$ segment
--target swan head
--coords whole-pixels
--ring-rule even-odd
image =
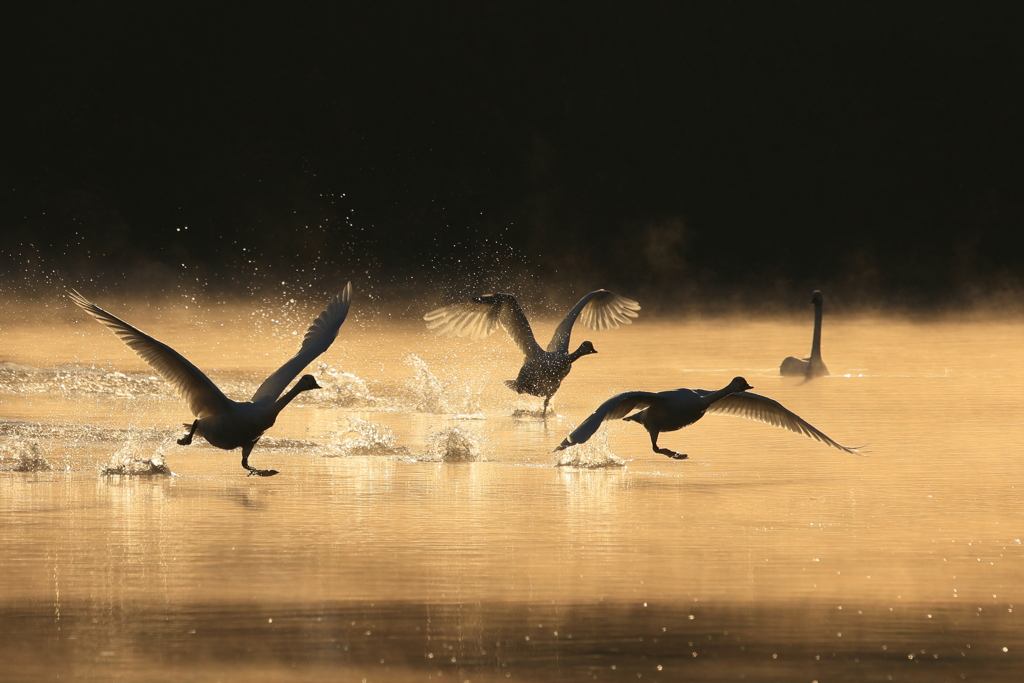
[[[744,391],[754,388],[742,377],[735,377],[730,384],[729,388],[735,391]]]
[[[296,384],[296,388],[303,391],[322,388],[315,379],[313,375],[307,374],[302,376]]]
[[[823,303],[823,297],[820,291],[813,291],[811,303],[819,305]]]
[[[583,341],[576,352],[577,356],[581,356],[586,355],[598,353],[590,341]]]

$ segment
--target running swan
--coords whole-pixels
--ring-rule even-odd
[[[640,309],[639,303],[605,290],[596,290],[585,295],[562,320],[545,351],[537,343],[527,318],[513,295],[502,293],[484,295],[470,300],[436,309],[424,315],[428,328],[443,334],[479,339],[491,334],[499,324],[505,329],[526,356],[516,380],[505,380],[506,386],[517,392],[544,398],[542,415],[546,415],[551,397],[557,392],[563,379],[569,374],[573,362],[585,355],[597,353],[590,341],[585,341],[573,352],[569,353],[570,335],[576,320],[596,331],[617,327],[621,324],[631,324]]]
[[[73,289],[68,295],[73,302],[111,330],[171,385],[196,417],[188,434],[176,442],[180,445],[190,445],[194,435],[202,436],[213,446],[226,450],[242,447],[241,465],[252,475],[269,476],[277,474],[276,470],[256,469],[248,464],[249,455],[265,431],[274,425],[278,414],[301,392],[320,388],[313,375],[303,375],[288,392],[280,396],[291,380],[306,366],[330,347],[347,315],[350,306],[352,285],[348,283],[342,292],[333,299],[307,330],[299,351],[261,384],[249,402],[237,402],[227,398],[205,374],[175,350],[98,307]]]
[[[815,308],[815,319],[812,343],[811,357],[802,360],[791,356],[784,359],[780,367],[780,374],[786,376],[801,376],[810,379],[830,374],[822,360],[820,348],[823,298],[820,291],[814,291],[811,302]]]
[[[745,418],[777,426],[803,435],[848,453],[860,453],[859,449],[842,446],[774,400],[745,391],[752,388],[743,377],[735,377],[729,385],[717,391],[684,388],[656,393],[638,391],[622,393],[607,400],[557,447],[556,451],[585,442],[597,431],[603,421],[620,418],[641,424],[649,432],[654,452],[676,459],[685,459],[688,455],[657,447],[659,433],[679,430],[699,420],[706,414],[719,414]],[[624,417],[634,409],[642,409],[631,415]]]

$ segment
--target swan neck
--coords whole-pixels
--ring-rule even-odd
[[[813,333],[811,354],[811,358],[815,358],[820,359],[821,355],[821,336],[822,314],[822,303],[818,302],[814,304],[815,310],[815,319]]]
[[[273,413],[275,416],[281,412],[297,395],[306,389],[301,383],[297,383],[294,387],[279,398],[273,405]]]
[[[574,362],[581,357],[586,354],[585,347],[581,346],[577,350],[569,354],[570,362]]]
[[[721,389],[710,393],[704,397],[705,405],[705,409],[725,397],[743,390],[731,384]]]

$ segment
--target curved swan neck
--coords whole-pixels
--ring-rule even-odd
[[[273,405],[273,413],[275,416],[281,412],[298,394],[308,389],[301,382],[296,384],[293,388],[280,397]]]
[[[736,382],[733,382],[721,389],[710,393],[703,397],[705,404],[705,409],[725,397],[744,390],[743,386],[738,385]]]
[[[813,333],[811,354],[811,358],[816,358],[820,359],[821,355],[821,336],[822,314],[822,302],[818,301],[814,303],[815,313],[815,319]]]
[[[577,349],[577,350],[569,354],[568,355],[570,362],[573,362],[583,356],[593,352],[585,346],[587,345],[581,344]]]

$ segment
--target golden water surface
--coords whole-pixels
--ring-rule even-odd
[[[181,400],[115,336],[66,302],[5,302],[0,354],[0,680],[290,681],[707,680],[822,681],[1018,680],[1024,666],[1024,580],[1022,478],[1024,324],[996,321],[825,318],[824,355],[832,376],[805,383],[778,375],[780,360],[809,351],[811,319],[723,318],[671,320],[642,315],[632,326],[596,333],[578,327],[572,341],[592,340],[599,353],[579,360],[553,401],[554,416],[537,417],[541,399],[513,394],[500,381],[515,377],[521,356],[502,331],[483,341],[434,337],[413,317],[361,314],[359,296],[333,347],[309,368],[324,389],[299,396],[252,453],[253,465],[282,471],[273,478],[246,477],[237,452],[218,451],[199,439],[187,448],[174,444],[192,418]],[[97,303],[183,352],[234,399],[246,399],[264,377],[294,352],[317,308],[283,300],[246,308],[234,303],[134,302],[121,299]],[[737,374],[844,445],[867,445],[865,456],[850,455],[769,425],[716,415],[660,438],[660,445],[690,454],[679,462],[652,452],[647,434],[636,423],[608,422],[587,445],[558,453],[551,450],[604,399],[620,391],[723,387]],[[543,344],[555,321],[534,324]]]

